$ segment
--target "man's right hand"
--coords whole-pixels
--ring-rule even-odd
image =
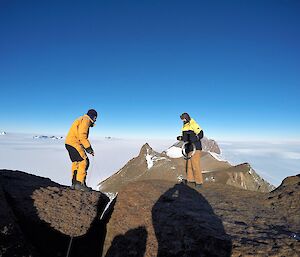
[[[177,139],[178,141],[182,141],[183,137],[182,139],[182,136],[178,136]]]
[[[94,156],[94,152],[92,148],[93,147],[90,147],[86,149],[86,152],[92,155],[93,156]]]

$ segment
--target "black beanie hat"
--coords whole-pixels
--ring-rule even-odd
[[[89,110],[88,110],[87,114],[93,121],[95,116],[96,117],[97,117],[97,113],[96,110],[92,109],[91,109]]]
[[[188,113],[184,113],[179,117],[182,119],[186,119],[188,123],[191,119]]]

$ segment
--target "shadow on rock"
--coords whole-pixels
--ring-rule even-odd
[[[10,214],[12,218],[8,220],[6,227],[13,229],[5,235],[6,245],[0,255],[3,256],[45,256],[43,257],[65,256],[69,245],[70,236],[74,236],[74,239],[70,257],[83,256],[98,256],[101,254],[104,236],[101,232],[103,225],[97,218],[100,214],[108,201],[106,196],[98,192],[92,192],[88,193],[71,190],[68,187],[62,186],[48,179],[32,175],[17,171],[0,170],[0,185],[5,196],[1,198],[9,210],[5,213],[0,209],[0,214]],[[23,253],[20,255],[16,245],[22,245]]]
[[[119,192],[112,214],[107,225],[107,231],[102,256],[109,257],[115,256],[122,257],[157,257],[183,257],[220,256],[225,257],[231,255],[232,247],[231,237],[225,232],[221,219],[215,215],[211,206],[201,193],[182,184],[175,184],[171,182],[162,180],[146,180],[132,182]]]
[[[221,220],[214,213],[212,208],[206,199],[198,192],[183,184],[177,184],[164,193],[158,200],[153,207],[152,212],[153,225],[158,243],[158,257],[176,257],[223,256],[231,256],[232,246],[231,237],[226,234]]]
[[[138,227],[138,228],[130,230],[123,235],[119,235],[115,237],[106,255],[106,257],[120,257],[124,256],[133,257],[143,257],[146,249],[147,233],[145,227]]]

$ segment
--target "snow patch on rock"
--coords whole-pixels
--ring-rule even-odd
[[[215,177],[213,176],[209,176],[211,177],[207,177],[206,176],[205,181],[210,182],[215,182]]]
[[[148,149],[147,148],[147,153],[146,157],[147,165],[148,169],[151,169],[152,168],[154,163],[153,162],[152,156],[148,153]]]
[[[182,149],[179,147],[173,146],[169,148],[166,151],[166,155],[171,158],[179,158],[183,157],[182,153]]]
[[[118,192],[114,193],[115,192],[102,192],[110,199],[109,203],[108,203],[103,211],[102,215],[100,216],[100,220],[102,220],[106,213],[109,208],[110,208],[111,204],[117,196],[118,194]]]
[[[118,192],[114,193],[115,192],[103,192],[111,201],[115,199],[118,194]]]
[[[145,156],[147,163],[148,170],[149,168],[150,170],[153,166],[155,162],[162,160],[166,160],[171,161],[169,160],[165,157],[155,156],[157,155],[152,155],[149,153],[149,149],[147,149],[147,154]]]
[[[184,180],[184,176],[183,175],[179,175],[177,178],[179,182],[182,182]]]
[[[228,162],[229,163],[224,157],[223,155],[212,152],[208,152],[212,157],[221,162]]]

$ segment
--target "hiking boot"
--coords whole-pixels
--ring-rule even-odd
[[[85,191],[87,192],[92,191],[92,188],[86,186],[86,185],[79,182],[77,183],[76,183],[74,187],[76,190]]]
[[[82,183],[76,180],[77,179],[72,179],[72,186],[71,184],[70,189],[74,190],[75,188],[76,190],[76,185],[79,184],[80,184]]]
[[[203,186],[203,184],[195,184],[195,189],[201,189]]]
[[[187,181],[187,184],[186,185],[192,188],[195,187],[195,182]]]
[[[191,182],[186,180],[187,179],[184,179],[180,182],[183,183],[185,185],[186,185],[192,188],[195,186],[195,182]]]
[[[81,182],[77,181],[76,177],[77,175],[77,171],[76,169],[73,173],[72,182],[72,186],[71,184],[70,189],[73,189],[74,191],[76,183],[80,183]]]
[[[75,181],[72,181],[72,186],[71,184],[70,189],[74,190],[75,189],[75,185],[80,182]]]

